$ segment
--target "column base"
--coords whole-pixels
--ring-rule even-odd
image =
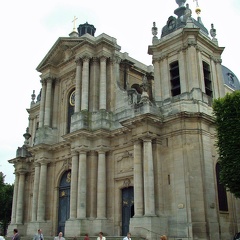
[[[37,233],[38,228],[39,229],[42,229],[42,232],[44,236],[52,236],[56,234],[53,232],[52,231],[52,222],[50,221],[45,221],[41,222],[37,221],[35,222],[30,222],[27,224],[27,228],[26,235],[31,236],[32,236]]]
[[[107,219],[70,219],[66,221],[65,226],[65,237],[78,237],[83,236],[87,233],[92,236],[98,236],[98,233],[101,231],[107,235],[112,235],[112,221],[111,221]]]
[[[26,229],[27,229],[26,225],[21,224],[17,223],[13,224],[11,224],[8,226],[7,233],[7,237],[11,237],[12,239],[13,234],[13,230],[15,229],[19,229],[18,230],[19,235],[23,236],[28,234],[26,234]]]
[[[159,240],[160,236],[164,234],[167,235],[167,221],[168,221],[167,217],[160,216],[162,217],[156,216],[134,216],[134,217],[130,219],[130,231],[132,235],[134,235],[142,237],[146,239],[157,240]]]

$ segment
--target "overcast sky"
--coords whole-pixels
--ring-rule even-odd
[[[0,143],[0,170],[6,175],[5,182],[14,183],[14,168],[8,161],[16,156],[17,147],[22,146],[24,141],[23,135],[28,125],[28,115],[26,109],[30,106],[32,90],[38,94],[41,87],[39,74],[35,69],[59,37],[68,37],[73,28],[73,17],[77,16],[76,26],[88,22],[96,27],[95,36],[105,33],[116,38],[122,52],[128,52],[130,56],[147,65],[152,65],[151,57],[147,53],[148,47],[152,41],[151,27],[154,21],[158,29],[158,37],[160,37],[162,28],[166,23],[169,16],[174,15],[174,11],[178,6],[174,0],[150,0],[146,1],[128,0],[117,1],[109,0],[93,0],[89,1],[79,0],[44,0],[40,1],[24,0],[14,0],[10,1],[2,1],[0,13],[1,47],[0,55],[1,61],[0,73],[1,79],[0,102],[1,106]],[[201,19],[206,28],[210,30],[212,22],[216,29],[219,46],[226,47],[222,56],[222,64],[229,68],[240,80],[240,66],[237,58],[240,54],[239,44],[240,0],[221,1],[217,0],[198,0],[199,5],[202,10]],[[196,3],[192,0],[186,0],[193,12],[192,17],[197,18],[195,11]]]

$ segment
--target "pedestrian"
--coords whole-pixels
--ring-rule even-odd
[[[160,235],[160,240],[167,240],[167,239],[166,235],[162,235],[161,237]]]
[[[64,236],[63,238],[63,233],[61,232],[59,232],[58,236],[55,237],[54,240],[65,240]]]
[[[12,240],[20,240],[20,236],[18,232],[18,229],[14,229],[13,232],[14,236],[13,234]]]
[[[99,232],[99,238],[98,236],[97,240],[105,240],[107,239],[103,236],[103,232]]]
[[[126,237],[123,238],[123,240],[131,240],[131,234],[132,233],[128,232]]]
[[[33,240],[44,240],[43,233],[42,235],[42,230],[40,229],[38,229],[38,232],[34,235]]]
[[[87,233],[86,232],[84,239],[85,240],[90,240],[90,239]]]

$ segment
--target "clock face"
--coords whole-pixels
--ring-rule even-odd
[[[169,29],[171,30],[175,28],[176,24],[175,20],[173,18],[170,22],[169,20],[168,26],[168,30]]]
[[[69,98],[69,102],[71,106],[74,106],[75,104],[75,89],[71,94]]]

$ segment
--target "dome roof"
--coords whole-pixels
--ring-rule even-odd
[[[229,69],[226,67],[222,65],[222,72],[224,81],[224,85],[225,84],[229,87],[234,90],[240,90],[240,84],[238,79],[234,73]]]

